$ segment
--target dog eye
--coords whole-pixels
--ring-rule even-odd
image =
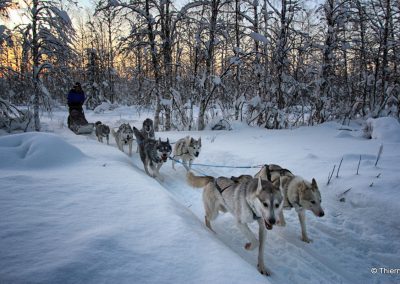
[[[315,204],[317,203],[313,200],[312,199],[311,204]]]
[[[279,208],[279,204],[275,204],[275,208]]]
[[[263,205],[268,208],[268,204],[264,202]]]

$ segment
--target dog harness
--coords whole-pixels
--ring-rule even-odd
[[[238,183],[239,182],[231,177],[231,179],[233,182],[233,183],[223,188],[220,187],[217,182],[217,178],[214,182],[215,186],[221,195],[222,199],[224,199],[222,193],[227,189],[233,185]],[[249,204],[248,205],[253,214],[253,220],[257,220],[261,218],[262,217],[257,216],[253,207]]]
[[[228,188],[232,186],[232,185],[236,183],[234,181],[234,183],[227,186],[223,188],[220,187],[217,182],[217,178],[214,182],[215,186],[222,196],[223,191],[224,191]]]

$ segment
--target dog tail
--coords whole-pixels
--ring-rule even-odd
[[[200,188],[206,186],[208,183],[216,181],[215,180],[215,178],[211,176],[196,176],[191,172],[189,171],[186,176],[188,184],[192,186],[193,187]]]
[[[111,132],[114,137],[118,136],[117,135],[117,134],[114,129],[111,129]]]

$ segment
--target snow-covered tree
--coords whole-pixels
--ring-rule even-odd
[[[21,25],[25,31],[23,40],[27,43],[25,52],[29,55],[30,74],[29,77],[31,81],[33,92],[33,103],[35,130],[40,131],[39,111],[41,103],[48,94],[42,79],[45,73],[52,71],[53,65],[57,60],[70,56],[72,49],[72,42],[74,31],[71,21],[66,11],[62,10],[59,2],[55,1],[33,0],[31,1],[25,0],[24,5],[25,15],[28,20],[25,24]]]

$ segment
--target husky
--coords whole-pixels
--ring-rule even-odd
[[[140,131],[142,135],[145,139],[152,138],[150,139],[155,139],[155,135],[154,131],[153,120],[149,118],[147,118],[143,121],[142,128]],[[137,149],[136,151],[138,154],[139,150],[139,145],[137,145]]]
[[[140,157],[143,163],[145,171],[148,175],[154,178],[158,177],[161,181],[162,178],[159,173],[161,166],[166,162],[170,155],[172,150],[168,137],[166,141],[161,141],[160,137],[158,141],[150,138],[146,139],[140,131],[135,127],[133,127],[133,131],[135,135],[138,144]],[[153,172],[151,173],[149,171],[149,166]]]
[[[282,175],[280,178],[280,188],[282,193],[285,197],[284,208],[285,210],[294,208],[298,214],[299,219],[301,227],[302,241],[309,243],[312,241],[307,235],[305,219],[305,210],[310,210],[314,215],[318,217],[322,217],[325,215],[324,211],[321,206],[321,195],[316,181],[313,177],[311,183],[299,176],[294,176]],[[285,223],[283,218],[281,222],[284,227]]]
[[[316,217],[324,217],[324,211],[321,206],[321,195],[316,181],[313,177],[311,183],[305,180],[301,177],[293,174],[288,170],[276,165],[271,164],[269,165],[264,165],[260,171],[255,176],[270,180],[275,185],[279,187],[284,197],[284,203],[283,208],[286,210],[290,210],[294,207],[298,215],[302,233],[302,241],[309,243],[313,240],[308,237],[306,230],[305,215],[305,210],[311,210]],[[283,226],[287,225],[284,218],[283,213],[280,216],[280,221],[279,225]]]
[[[95,124],[95,132],[99,142],[103,143],[103,137],[106,137],[107,143],[108,146],[109,144],[109,138],[110,130],[109,126],[108,126],[104,124],[103,125],[101,121],[97,121]]]
[[[187,174],[187,181],[191,186],[199,188],[203,186],[203,203],[205,211],[205,224],[212,232],[211,222],[217,218],[219,211],[225,212],[229,211],[234,217],[237,225],[241,232],[246,236],[249,241],[244,247],[247,250],[254,250],[258,245],[258,269],[261,274],[270,275],[270,271],[264,265],[264,256],[265,228],[270,231],[277,222],[283,207],[283,198],[281,193],[278,188],[268,181],[260,178],[252,178],[251,176],[245,175],[235,178],[220,177],[216,178],[209,176],[195,176],[190,170]],[[258,240],[247,224],[257,220],[259,227],[259,235]]]
[[[196,140],[189,136],[186,137],[178,140],[175,145],[174,147],[172,165],[173,169],[175,169],[175,162],[178,160],[182,160],[182,163],[188,172],[191,168],[193,160],[199,156],[201,149],[201,137],[197,140]],[[189,166],[188,164],[189,161]]]
[[[142,133],[143,137],[148,138],[155,139],[155,135],[154,131],[153,120],[149,118],[148,118],[143,121],[142,129],[139,131]]]
[[[124,152],[123,146],[128,144],[129,148],[129,156],[133,155],[132,154],[133,133],[133,131],[131,127],[128,123],[125,123],[121,125],[120,126],[116,133],[113,129],[112,133],[115,138],[118,148],[119,149],[123,152]]]

